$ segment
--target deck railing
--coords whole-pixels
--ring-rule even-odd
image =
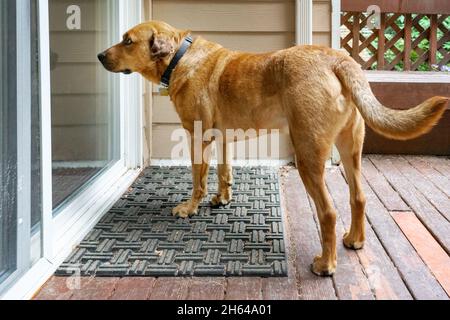
[[[426,71],[447,69],[450,65],[450,0],[341,0],[341,46],[366,70]]]

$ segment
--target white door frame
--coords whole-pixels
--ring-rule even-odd
[[[72,199],[70,203],[54,217],[52,207],[52,162],[51,119],[51,90],[49,49],[50,45],[49,30],[48,0],[38,0],[40,45],[40,78],[41,90],[40,94],[41,112],[42,205],[43,209],[42,222],[42,258],[29,270],[21,269],[22,275],[0,298],[5,299],[29,299],[45,282],[70,253],[75,245],[87,234],[103,215],[127,189],[140,173],[143,165],[142,142],[142,80],[136,75],[125,77],[120,74],[120,113],[121,117],[120,152],[121,159]],[[119,1],[119,28],[122,33],[133,25],[141,21],[142,0],[137,0],[131,1]],[[28,248],[24,248],[22,243],[18,254],[29,255],[29,244],[30,240],[28,235]],[[18,196],[23,206],[30,202]],[[19,165],[28,170],[26,161],[24,156],[23,163]],[[29,216],[22,221],[29,227]],[[28,116],[24,114],[21,121],[28,121]],[[30,0],[17,0],[25,4]],[[117,40],[122,36],[118,33]],[[25,130],[21,135],[26,135]]]
[[[296,45],[309,45],[313,44],[313,0],[296,0]]]
[[[332,0],[331,4],[332,8],[331,26],[332,40],[332,48],[337,49],[341,49],[341,38],[340,34],[341,20],[341,0]]]

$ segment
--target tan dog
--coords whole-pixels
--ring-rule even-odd
[[[356,62],[342,52],[319,46],[298,46],[288,49],[265,54],[253,54],[228,50],[198,36],[175,68],[171,78],[169,93],[184,127],[193,137],[194,121],[202,121],[204,130],[215,128],[222,131],[229,129],[289,129],[297,157],[300,175],[316,206],[322,234],[322,254],[314,259],[312,270],[316,275],[332,275],[336,268],[336,237],[335,233],[336,213],[324,182],[324,165],[335,142],[340,152],[350,190],[352,220],[350,229],[343,239],[346,248],[361,249],[365,239],[364,216],[365,199],[360,182],[362,149],[365,131],[364,121],[377,132],[387,137],[395,139],[411,139],[428,132],[444,113],[448,97],[433,97],[411,110],[399,111],[385,108],[374,96],[362,70]],[[178,30],[163,22],[153,21],[136,26],[125,34],[123,41],[98,56],[108,71],[125,73],[138,72],[153,83],[160,83],[163,74],[189,31]],[[206,160],[199,164],[193,164],[193,191],[191,200],[176,207],[172,212],[181,217],[186,217],[196,213],[200,202],[207,193],[207,176],[210,163]],[[212,200],[214,205],[225,204],[231,201],[232,171],[230,161],[218,166],[219,192]],[[226,159],[228,154],[226,143],[222,148]],[[203,143],[203,149],[208,148],[208,143]]]

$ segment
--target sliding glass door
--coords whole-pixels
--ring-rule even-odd
[[[141,79],[136,75],[126,77],[107,72],[96,59],[98,53],[120,40],[122,32],[140,22],[141,0],[0,0],[0,298],[30,297],[50,276],[78,242],[89,232],[91,227],[126,190],[139,174],[142,163],[141,124],[142,100]]]
[[[17,195],[15,191],[17,187],[17,149],[16,147],[17,135],[16,131],[17,127],[16,107],[15,64],[16,47],[15,32],[15,0],[11,1],[7,1],[1,0],[0,5],[0,113],[0,283],[13,272],[16,268],[17,226]]]
[[[42,212],[41,172],[40,125],[40,110],[39,47],[37,4],[36,0],[2,0],[0,4],[0,153],[0,290],[6,281],[32,267],[42,257],[42,234],[41,230]]]
[[[113,0],[49,0],[50,22],[50,36],[52,124],[53,192],[53,208],[61,208],[102,172],[109,168],[120,159],[119,77],[105,71],[96,58],[98,53],[110,46],[119,39],[118,9],[119,1]]]

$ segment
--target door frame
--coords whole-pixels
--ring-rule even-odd
[[[47,280],[70,253],[75,245],[79,243],[139,175],[143,166],[143,141],[142,137],[143,119],[142,82],[138,75],[126,76],[120,74],[120,160],[101,174],[77,195],[54,217],[53,213],[52,194],[51,89],[49,47],[50,49],[49,9],[48,0],[38,0],[40,76],[41,140],[42,214],[41,235],[38,240],[42,242],[41,249],[41,257],[32,267],[28,269],[30,256],[30,232],[25,232],[18,249],[18,254],[23,256],[20,268],[1,285],[8,288],[0,295],[1,299],[29,299]],[[123,32],[142,20],[142,0],[119,1],[119,31]],[[30,131],[31,121],[29,114],[25,113],[17,117],[21,129],[19,133],[23,141],[21,147],[24,153],[18,163],[24,171],[30,173],[30,164],[27,160],[30,153],[31,137]],[[24,176],[23,196],[18,195],[19,206],[30,206],[25,196],[31,192],[30,178]],[[30,210],[18,208],[25,214],[21,217],[24,230],[30,230]],[[18,4],[29,5],[31,0],[17,0]],[[23,31],[29,43],[29,29]],[[22,13],[23,18],[30,13],[29,8]],[[21,59],[22,69],[28,66]],[[22,29],[28,27],[22,23]],[[118,41],[122,34],[117,34]]]

